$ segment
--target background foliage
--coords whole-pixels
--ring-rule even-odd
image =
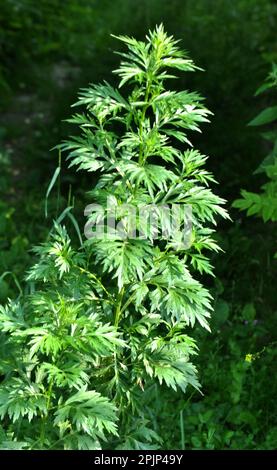
[[[0,93],[1,97],[0,138],[0,272],[4,274],[0,282],[0,300],[4,304],[8,297],[16,298],[20,290],[24,290],[23,274],[31,264],[33,255],[29,251],[33,244],[44,241],[51,227],[51,220],[66,207],[70,191],[75,192],[75,215],[82,214],[85,199],[84,190],[92,179],[63,170],[48,198],[48,220],[44,218],[44,194],[59,162],[58,153],[48,151],[70,133],[70,127],[62,121],[68,117],[70,104],[75,101],[77,90],[88,83],[106,80],[119,59],[110,52],[113,47],[111,34],[127,34],[143,39],[146,30],[162,21],[167,31],[182,40],[182,46],[189,51],[196,64],[205,69],[205,73],[187,74],[176,83],[178,89],[192,88],[207,97],[206,106],[213,111],[212,124],[203,128],[203,134],[193,135],[193,144],[205,154],[211,155],[207,165],[220,183],[219,193],[231,203],[238,198],[242,188],[251,193],[260,193],[260,187],[269,181],[265,173],[252,174],[273,148],[270,140],[261,138],[259,127],[246,125],[265,109],[276,106],[276,94],[273,89],[254,97],[257,88],[261,85],[271,69],[271,63],[277,61],[276,42],[277,6],[275,0],[210,0],[207,8],[207,1],[153,0],[134,2],[128,0],[76,1],[45,0],[38,3],[33,0],[2,0],[0,14]],[[276,223],[249,216],[235,208],[229,208],[233,221],[220,224],[219,241],[226,254],[214,258],[216,278],[204,280],[215,296],[215,310],[211,334],[199,330],[194,333],[200,348],[199,365],[203,396],[191,390],[184,399],[182,395],[164,390],[158,395],[155,389],[149,400],[156,416],[155,429],[162,437],[167,448],[218,449],[238,448],[273,449],[277,445],[276,388],[272,382],[276,357],[276,249]],[[80,215],[81,227],[85,222]],[[73,226],[72,237],[76,236]]]

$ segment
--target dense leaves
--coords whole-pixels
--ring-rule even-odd
[[[276,361],[276,227],[275,217],[276,65],[262,84],[271,62],[276,62],[276,33],[277,3],[273,0],[209,0],[187,1],[146,0],[148,2],[77,0],[40,0],[2,0],[0,15],[0,103],[0,295],[1,311],[0,358],[1,418],[0,449],[152,449],[276,449],[277,442],[275,365]],[[153,47],[144,43],[145,31],[163,21],[168,32],[181,40],[173,54],[156,63],[160,73],[178,77],[164,80],[164,90],[157,90],[145,100],[146,73],[156,66],[148,60]],[[83,243],[96,227],[105,228],[111,214],[116,214],[117,231],[111,238]],[[226,222],[213,209],[222,210],[221,203],[213,198],[212,189],[230,202],[242,195],[236,209],[231,209],[232,223]],[[174,227],[170,213],[161,209],[164,204],[175,205],[175,218],[194,217],[193,231],[189,224],[169,239],[168,235]],[[78,88],[95,83],[82,89],[68,126],[64,121]],[[116,41],[110,33],[117,37],[123,63],[120,77],[110,70],[120,68],[118,54],[111,53]],[[58,152],[48,152],[63,139],[69,170]],[[201,73],[186,53],[181,59],[177,50],[182,44],[206,73]],[[144,125],[138,134],[139,123],[134,121],[135,108],[139,119],[147,102]],[[83,221],[84,206],[97,201],[99,206],[86,209],[87,223]],[[97,113],[105,129],[99,130],[98,119],[91,113]],[[186,212],[190,199],[193,203],[194,213]],[[143,138],[141,164],[137,159]],[[211,170],[220,184],[215,188]],[[207,97],[208,112],[200,93]],[[206,119],[213,121],[207,130]]]
[[[237,208],[247,210],[247,215],[257,215],[262,217],[265,222],[271,221],[276,222],[277,220],[277,134],[275,128],[271,131],[263,135],[272,143],[273,148],[269,155],[264,160],[256,171],[256,173],[264,172],[269,180],[261,187],[262,191],[259,193],[255,193],[244,190],[241,192],[242,198],[235,201],[233,205]],[[277,121],[277,107],[269,107],[264,110],[254,119],[248,124],[252,126],[257,126],[272,123]],[[277,66],[273,64],[272,72],[270,73],[264,86],[258,89],[258,94],[271,88],[275,89],[277,84]]]
[[[209,330],[208,319],[212,310],[210,293],[191,274],[195,271],[213,272],[204,251],[219,249],[208,225],[216,225],[215,215],[228,216],[222,205],[225,201],[207,188],[214,177],[203,168],[207,157],[192,149],[182,151],[175,142],[189,143],[186,132],[199,130],[199,123],[207,121],[208,112],[197,93],[166,91],[165,80],[172,77],[170,70],[192,71],[197,68],[161,25],[149,33],[145,43],[128,37],[118,37],[128,46],[119,67],[115,72],[121,79],[119,87],[128,83],[133,85],[133,91],[125,98],[107,82],[81,91],[78,105],[86,106],[86,114],[76,115],[69,121],[80,126],[81,135],[63,143],[60,148],[67,152],[70,163],[80,170],[101,171],[98,182],[89,194],[100,208],[105,207],[103,214],[97,212],[89,219],[103,227],[113,211],[122,231],[89,237],[79,250],[74,248],[65,227],[56,222],[48,241],[34,249],[39,261],[29,270],[30,294],[18,303],[13,301],[1,309],[1,321],[5,345],[10,354],[2,360],[2,370],[5,377],[1,389],[1,417],[8,419],[6,429],[11,442],[24,442],[28,448],[96,448],[110,436],[114,446],[122,447],[122,438],[134,424],[134,420],[147,420],[143,406],[144,396],[155,381],[185,393],[189,384],[199,390],[196,367],[190,362],[190,356],[196,353],[196,344],[186,331],[197,323]],[[150,220],[148,232],[144,227],[145,217],[135,215],[135,233],[130,233],[130,215],[124,207],[128,205],[137,211],[149,207],[158,216],[162,215],[165,201],[182,210],[189,207],[192,226],[188,246],[183,245],[185,219],[180,218],[180,226],[172,229],[168,212],[164,215],[153,233]],[[152,442],[154,446],[161,440],[154,431],[146,431],[133,438],[132,448],[142,448]],[[122,128],[120,133],[115,132],[114,122],[119,122]],[[12,427],[20,418],[23,422],[18,430]],[[55,174],[47,192],[47,198],[56,179]],[[136,230],[144,232],[144,237],[136,237]],[[166,234],[159,232],[166,225]]]

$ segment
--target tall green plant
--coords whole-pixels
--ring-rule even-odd
[[[277,106],[272,106],[265,109],[248,124],[254,126],[271,125],[271,129],[262,136],[272,143],[272,149],[269,154],[264,160],[258,168],[255,173],[265,173],[267,177],[266,183],[261,187],[261,191],[258,193],[251,192],[244,190],[241,191],[241,198],[233,202],[233,206],[241,210],[246,210],[248,216],[255,215],[261,217],[266,222],[270,221],[277,222],[277,132],[275,127],[277,120]],[[256,96],[270,89],[275,91],[277,87],[277,65],[273,64],[272,69],[265,82],[262,86],[257,89]]]
[[[81,92],[77,105],[85,106],[85,113],[74,115],[70,121],[80,126],[80,135],[60,145],[63,151],[67,151],[70,165],[95,174],[98,182],[88,194],[95,206],[86,209],[89,219],[86,227],[87,241],[78,249],[74,248],[65,228],[56,223],[49,241],[37,248],[38,262],[29,272],[30,294],[1,308],[0,322],[5,335],[1,367],[4,378],[0,388],[0,414],[3,420],[3,448],[94,449],[99,447],[137,449],[153,448],[159,446],[162,438],[157,433],[157,418],[148,402],[156,383],[186,392],[187,386],[200,387],[196,369],[190,359],[197,351],[196,343],[188,333],[197,323],[209,330],[208,320],[212,311],[211,294],[198,280],[198,273],[213,273],[205,251],[219,249],[213,235],[216,215],[228,217],[221,205],[225,202],[208,188],[214,177],[203,168],[207,158],[192,147],[187,136],[188,131],[199,131],[199,124],[207,121],[209,113],[198,94],[187,91],[175,92],[165,88],[165,79],[176,78],[168,70],[194,71],[197,67],[177,45],[176,41],[159,26],[147,36],[145,42],[122,36],[118,37],[127,47],[127,52],[120,52],[123,59],[115,73],[120,77],[119,89],[126,84],[126,95],[107,83],[91,86]],[[106,229],[112,214],[116,214],[116,230],[96,236],[93,227]],[[177,212],[183,214],[179,227],[175,228],[174,216]],[[190,218],[193,227],[185,231]],[[185,143],[188,149],[180,150]]]

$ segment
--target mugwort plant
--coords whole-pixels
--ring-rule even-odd
[[[201,273],[213,274],[207,252],[220,250],[213,236],[217,216],[228,217],[223,200],[209,189],[215,178],[205,168],[206,157],[193,147],[188,135],[189,131],[199,131],[201,123],[207,122],[210,114],[198,93],[187,91],[174,91],[166,88],[167,79],[176,78],[172,71],[193,72],[198,69],[172,36],[168,36],[162,25],[147,34],[145,42],[123,36],[117,37],[127,48],[119,53],[123,61],[114,72],[119,78],[119,87],[115,88],[106,82],[81,90],[77,104],[84,111],[74,115],[69,121],[79,127],[80,134],[61,144],[60,149],[67,154],[69,166],[95,174],[98,183],[88,192],[92,206],[87,208],[86,240],[79,248],[74,246],[65,227],[56,221],[48,241],[36,248],[37,262],[28,272],[29,293],[1,308],[0,321],[3,332],[1,370],[4,379],[0,386],[0,416],[2,420],[2,448],[31,449],[152,449],[162,445],[152,398],[154,392],[159,400],[158,387],[166,386],[185,393],[188,387],[200,388],[196,369],[191,359],[197,352],[197,346],[189,331],[197,324],[209,331],[209,320],[212,310],[212,296],[199,280]]]

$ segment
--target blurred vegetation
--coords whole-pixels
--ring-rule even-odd
[[[70,106],[75,100],[78,89],[90,82],[103,81],[119,59],[110,52],[114,44],[110,34],[125,34],[142,38],[147,30],[162,22],[169,33],[182,40],[182,45],[205,71],[179,80],[177,87],[197,90],[207,98],[207,107],[213,111],[212,122],[202,135],[194,136],[194,143],[210,157],[208,164],[219,183],[217,192],[231,203],[239,196],[241,188],[257,193],[266,180],[265,173],[252,174],[272,148],[270,142],[261,139],[259,129],[246,124],[266,107],[276,106],[276,96],[267,93],[255,98],[255,92],[267,76],[273,61],[277,62],[277,3],[273,0],[144,0],[137,2],[126,0],[69,0],[65,2],[58,0],[1,0],[0,16],[0,301],[4,303],[8,297],[16,297],[20,289],[24,289],[23,275],[31,261],[30,248],[45,239],[51,227],[51,220],[66,207],[69,191],[75,191],[75,215],[84,225],[83,212],[84,191],[91,183],[86,176],[73,174],[62,166],[61,176],[50,194],[48,220],[44,216],[44,197],[50,180],[58,164],[58,153],[50,150],[70,133],[70,126],[63,121],[70,115]],[[215,311],[212,334],[198,332],[200,344],[199,369],[204,396],[194,392],[185,396],[164,390],[159,397],[154,389],[151,403],[154,416],[160,416],[154,424],[163,438],[167,449],[273,449],[277,447],[276,386],[273,382],[276,357],[276,261],[273,256],[276,251],[277,229],[273,222],[264,223],[257,217],[249,217],[232,207],[231,212],[233,222],[220,225],[220,242],[226,254],[214,259],[216,279],[206,281],[215,296]]]

